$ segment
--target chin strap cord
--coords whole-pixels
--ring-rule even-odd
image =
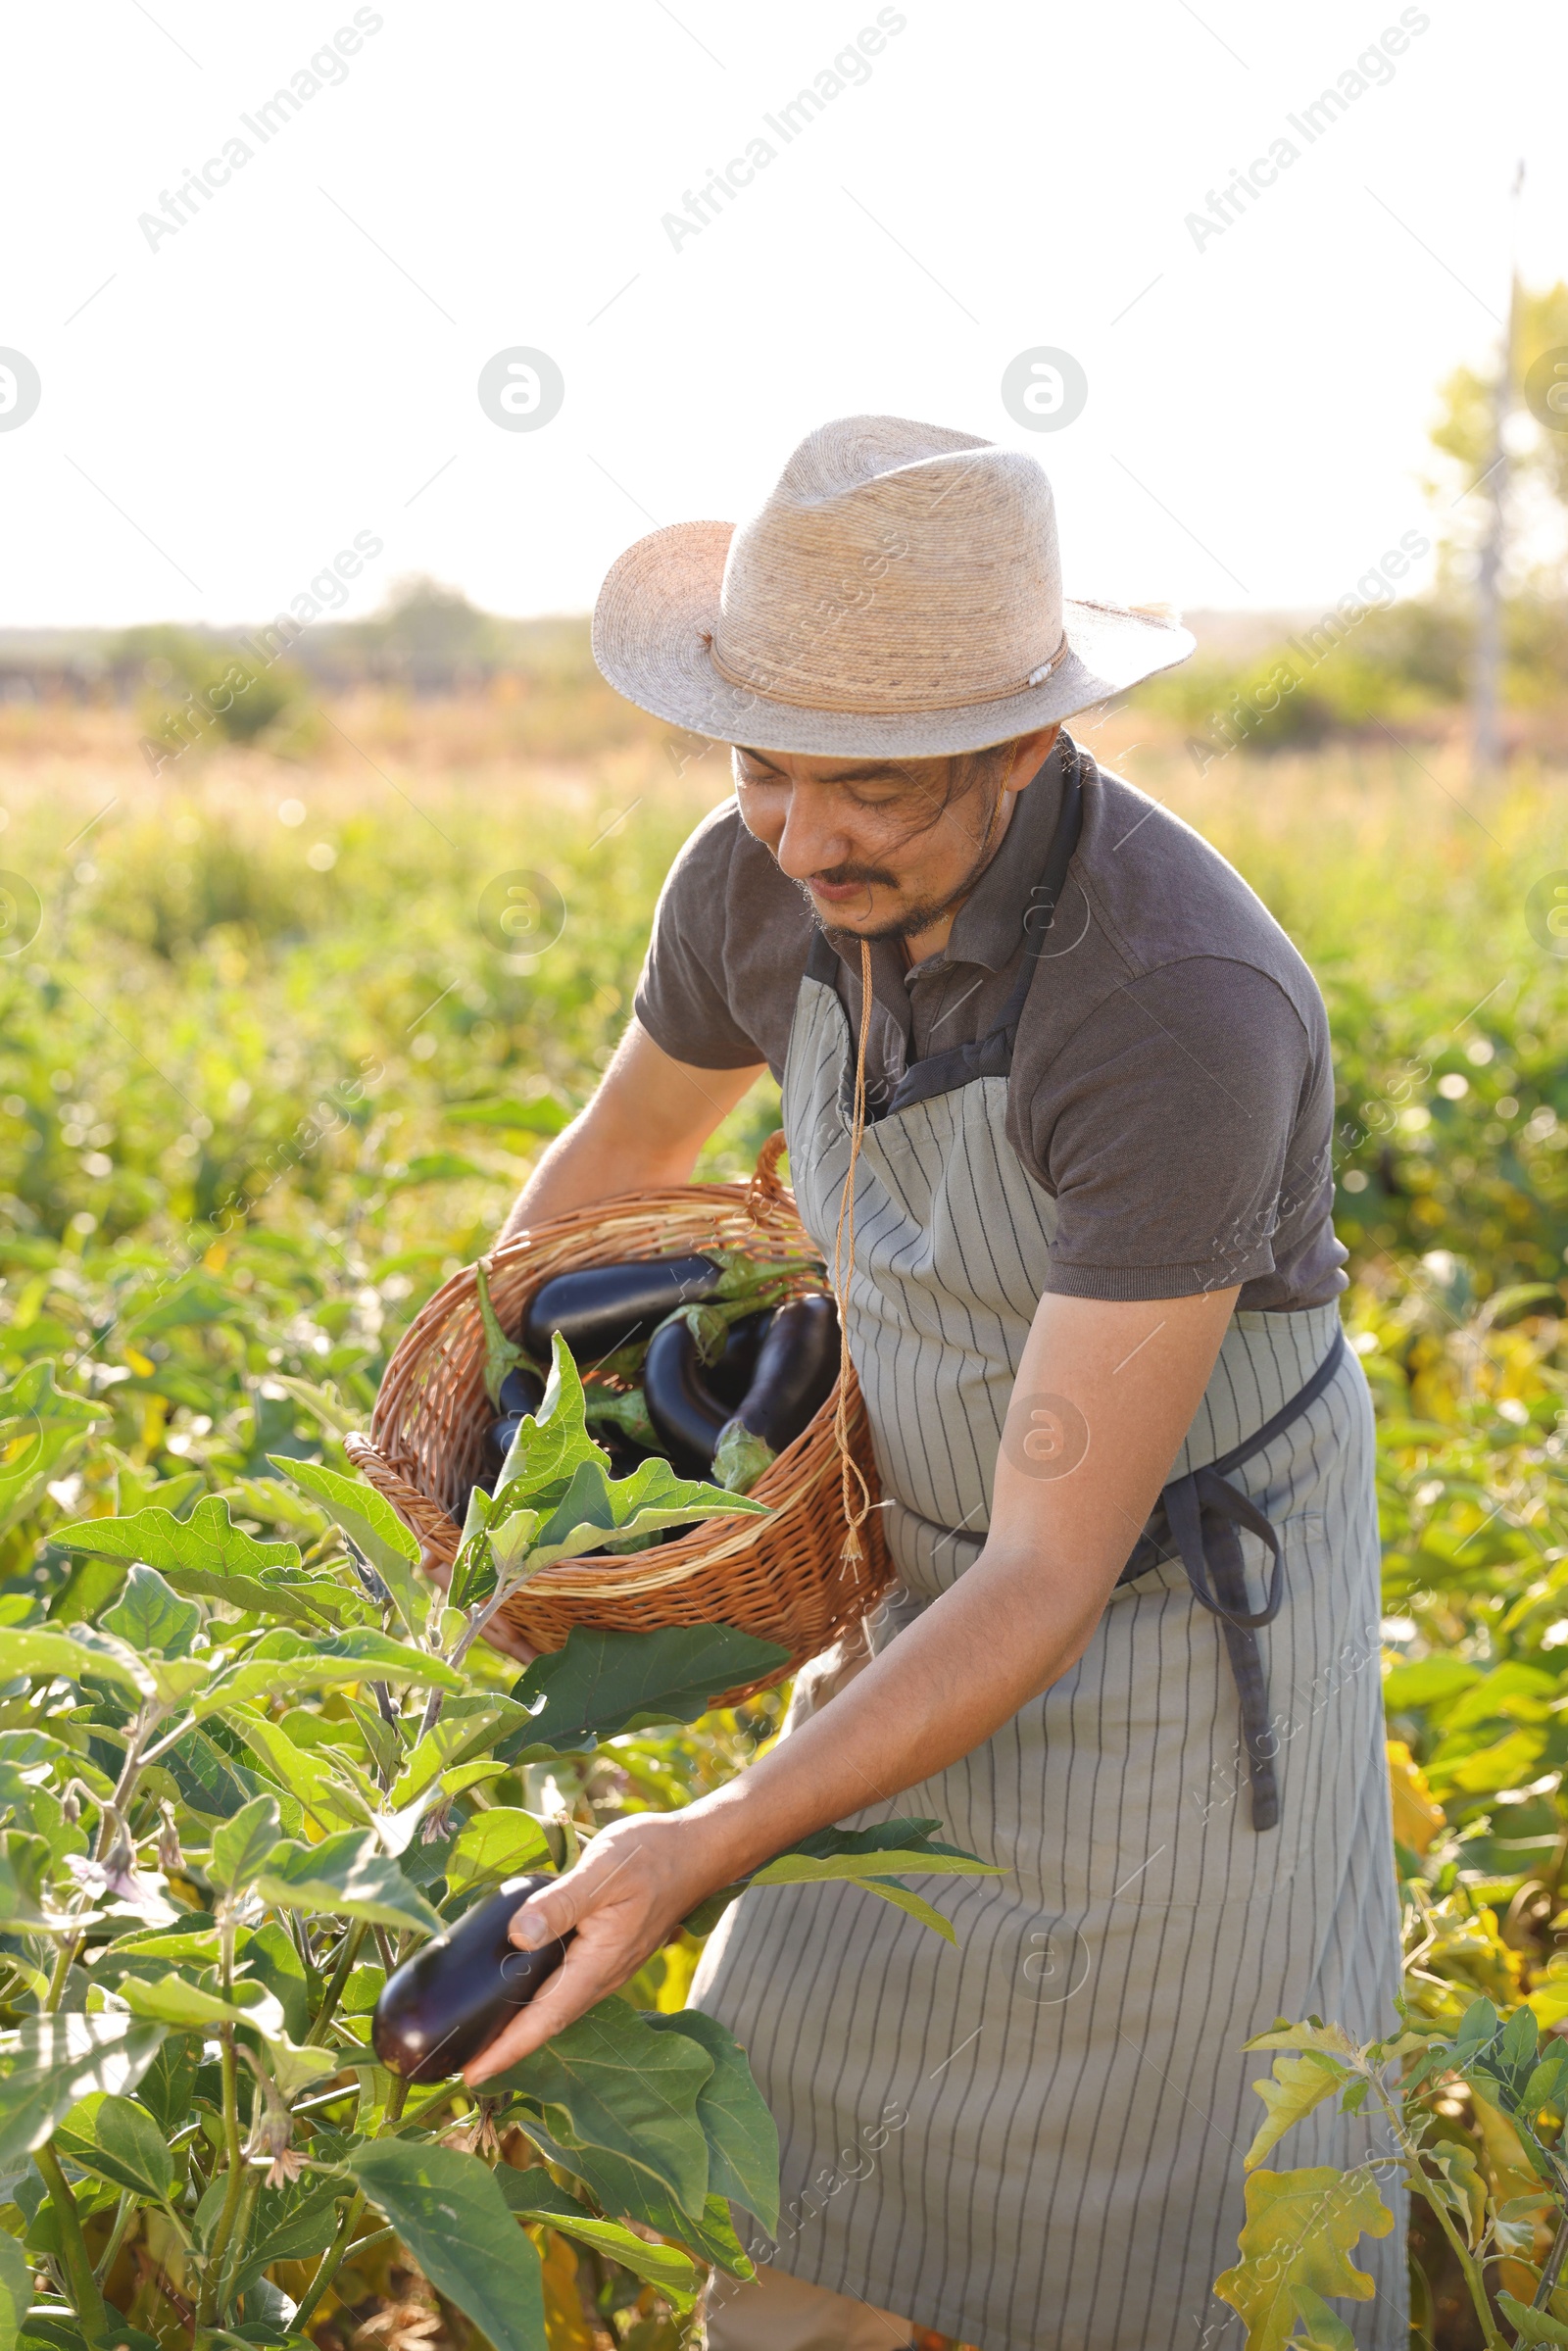
[[[869,1488],[850,1446],[849,1384],[853,1371],[849,1340],[849,1287],[854,1268],[856,1173],[866,1122],[866,1049],[872,999],[870,943],[860,940],[860,1012],[853,1102],[849,1165],[841,1199],[835,1238],[833,1283],[840,1320],[841,1359],[834,1432],[840,1455],[843,1505],[847,1531],[840,1557],[847,1562],[859,1561],[865,1553],[860,1532],[870,1511]]]

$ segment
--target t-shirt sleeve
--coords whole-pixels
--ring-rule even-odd
[[[1318,1079],[1312,1039],[1286,993],[1268,975],[1243,962],[1201,955],[1160,967],[1120,987],[1089,1015],[1054,1057],[1032,1105],[1037,1153],[1057,1199],[1058,1224],[1045,1288],[1059,1295],[1111,1299],[1172,1298],[1247,1283],[1274,1271],[1272,1242],[1286,1199],[1311,1174],[1289,1163],[1303,1102]]]
[[[731,868],[738,820],[731,802],[712,812],[687,841],[666,878],[658,903],[649,951],[634,998],[634,1016],[658,1046],[674,1059],[702,1068],[741,1068],[769,1058],[765,1046],[747,1032],[730,1002],[724,951],[725,932],[731,915]]]

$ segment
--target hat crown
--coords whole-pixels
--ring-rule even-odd
[[[724,570],[711,654],[721,675],[770,699],[819,710],[889,713],[957,708],[1016,694],[1057,659],[1063,647],[1063,601],[1054,505],[1049,478],[1033,458],[947,428],[875,415],[840,419],[816,429],[796,448],[760,511],[735,530]]]

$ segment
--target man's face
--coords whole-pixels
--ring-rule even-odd
[[[784,873],[803,887],[824,926],[869,939],[912,937],[930,928],[971,889],[995,852],[1011,812],[1011,799],[1037,772],[1059,730],[1051,726],[989,754],[898,761],[829,759],[734,748],[734,768],[740,811],[749,830],[772,852]]]

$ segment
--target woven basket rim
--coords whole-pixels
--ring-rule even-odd
[[[769,1506],[767,1516],[746,1516],[738,1522],[705,1521],[651,1554],[588,1553],[538,1571],[514,1597],[522,1605],[530,1593],[541,1599],[610,1602],[674,1587],[754,1548],[764,1529],[775,1529],[837,1470],[837,1384],[805,1430],[769,1465],[751,1493]],[[746,1250],[759,1264],[805,1252],[823,1263],[789,1192],[775,1174],[784,1138],[777,1134],[764,1145],[751,1181],[656,1187],[614,1196],[520,1230],[484,1259],[491,1281],[538,1253],[570,1242],[589,1241],[596,1247],[592,1263],[616,1261],[597,1254],[599,1241],[621,1225],[644,1226],[650,1217],[714,1233],[710,1246],[730,1246],[717,1231],[721,1217],[743,1216],[760,1239],[775,1246]],[[474,1264],[457,1270],[421,1308],[401,1337],[378,1395],[368,1437],[355,1441],[356,1458],[368,1447],[393,1475],[413,1489],[435,1511],[446,1506],[419,1482],[421,1464],[385,1445],[404,1403],[404,1388],[389,1389],[390,1373],[400,1361],[423,1360],[458,1310],[477,1296]],[[636,1258],[651,1262],[691,1252],[703,1245],[692,1228],[658,1249],[638,1248]],[[833,1294],[825,1266],[819,1284],[802,1277],[798,1294]],[[523,1303],[556,1269],[552,1267],[520,1293]],[[851,1409],[863,1411],[851,1368]]]

